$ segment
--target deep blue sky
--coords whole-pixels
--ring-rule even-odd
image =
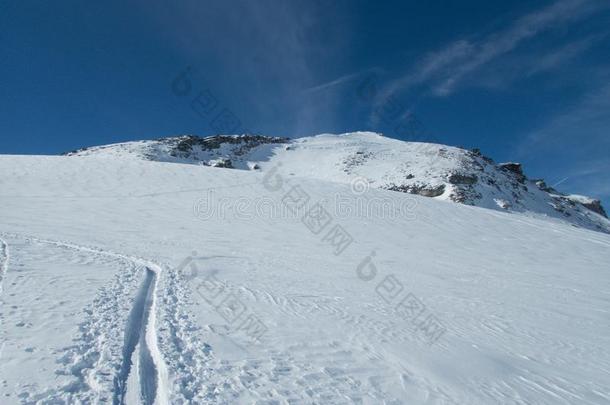
[[[0,154],[55,154],[84,146],[189,133],[202,135],[241,131],[292,137],[322,133],[372,129],[393,137],[436,141],[464,147],[477,147],[497,161],[521,161],[529,177],[543,177],[560,190],[596,196],[610,203],[610,3],[606,0],[511,1],[320,1],[155,1],[0,1]],[[191,87],[178,94],[172,89],[172,80],[189,66]],[[199,114],[191,105],[199,94]]]

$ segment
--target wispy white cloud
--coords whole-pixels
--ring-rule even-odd
[[[564,44],[559,47],[548,52],[533,58],[531,63],[525,64],[525,76],[532,76],[543,72],[552,70],[581,55],[607,36],[605,35],[598,35],[596,36],[591,36],[573,41]]]
[[[380,97],[385,97],[396,92],[403,91],[417,85],[425,84],[430,87],[432,94],[439,96],[449,95],[461,84],[471,78],[484,67],[511,52],[524,43],[549,30],[582,20],[605,8],[610,8],[610,2],[591,0],[559,0],[549,6],[525,15],[517,19],[505,29],[481,36],[468,39],[460,39],[435,52],[430,53],[421,63],[408,73],[390,83]],[[584,43],[574,43],[564,49],[560,49],[556,55],[550,55],[529,73],[535,73],[536,69],[548,69],[565,58],[584,50],[588,44]]]
[[[521,159],[536,159],[543,155],[550,160],[561,162],[562,171],[555,173],[557,178],[568,177],[559,182],[567,189],[605,199],[610,201],[610,161],[607,154],[610,149],[610,83],[590,92],[571,108],[558,114],[541,127],[528,134],[515,147],[514,155]],[[604,80],[601,76],[598,80]]]
[[[304,89],[303,93],[307,94],[311,94],[327,90],[351,81],[361,76],[363,72],[355,72],[357,73],[352,73],[344,75],[336,79],[314,86]]]
[[[572,163],[572,168],[568,168],[564,172],[569,175],[562,180],[551,186],[556,187],[573,193],[585,195],[601,199],[607,209],[610,202],[610,184],[608,172],[610,165],[607,161],[597,161],[591,162],[581,161]]]
[[[566,176],[568,177],[565,177],[551,185],[551,187],[556,187],[561,184],[563,183],[570,178],[570,176]]]
[[[595,76],[590,75],[597,69],[582,63],[582,56],[588,51],[609,38],[610,31],[596,35],[592,35],[555,46],[550,45],[543,49],[531,49],[509,55],[492,62],[484,68],[477,72],[476,77],[469,78],[467,85],[486,88],[494,90],[501,90],[508,89],[518,81],[524,79],[528,79],[538,75],[553,73],[563,74],[561,73],[572,72],[569,76],[561,75],[561,83],[565,84],[565,80],[578,81],[573,73],[579,70],[581,76],[585,75],[590,78]]]
[[[150,16],[159,26],[164,38],[170,41],[177,54],[195,68],[206,75],[207,83],[218,97],[224,99],[249,129],[257,131],[270,129],[286,136],[309,134],[320,126],[335,122],[332,97],[327,97],[323,100],[294,96],[312,83],[321,82],[320,75],[342,56],[335,50],[345,46],[349,26],[336,28],[331,23],[336,13],[340,13],[344,5],[332,5],[315,2],[279,2],[272,0],[261,0],[257,1],[239,0],[231,1],[211,0],[205,2],[189,1],[172,4],[158,3],[142,5],[142,12]],[[319,38],[321,31],[332,34],[327,36],[321,45]]]
[[[581,145],[581,150],[585,150],[581,138],[588,137],[586,145],[594,145],[597,149],[601,143],[610,147],[610,83],[600,88],[592,91],[579,102],[569,110],[561,113],[550,120],[543,127],[532,132],[525,137],[523,142],[518,146],[517,153],[521,156],[526,156],[542,149],[562,149],[570,145]]]

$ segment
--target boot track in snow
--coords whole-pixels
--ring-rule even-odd
[[[119,358],[120,366],[112,381],[113,389],[112,396],[114,404],[122,404],[129,402],[129,398],[139,398],[139,403],[164,405],[168,404],[167,382],[168,372],[159,348],[156,324],[157,287],[162,270],[160,266],[147,260],[110,251],[57,241],[37,238],[23,235],[9,235],[36,242],[74,250],[93,255],[99,255],[121,260],[130,263],[135,270],[144,269],[144,277],[133,299],[125,325],[122,350]],[[66,393],[76,401],[82,398],[68,386],[56,392],[51,390],[36,397],[51,401],[60,401]],[[4,240],[0,238],[0,293],[2,278],[6,271],[9,258],[8,245]],[[83,370],[78,374],[83,378],[87,373]]]

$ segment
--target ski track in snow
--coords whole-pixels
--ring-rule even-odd
[[[66,366],[64,370],[57,370],[58,374],[72,375],[76,381],[58,389],[51,389],[27,399],[32,403],[73,403],[110,402],[109,394],[114,386],[113,401],[122,405],[127,388],[126,384],[131,367],[131,357],[137,345],[139,349],[138,370],[140,386],[140,396],[145,404],[168,404],[167,393],[167,370],[157,344],[156,323],[156,290],[161,267],[147,260],[105,250],[70,243],[15,234],[4,234],[11,237],[86,253],[96,257],[117,260],[124,264],[117,274],[113,284],[102,289],[92,304],[83,311],[87,314],[87,320],[79,325],[80,335],[77,339],[77,344],[68,348],[58,361]],[[131,306],[128,319],[123,323],[125,327],[120,369],[113,368],[104,357],[112,357],[113,345],[117,345],[107,333],[115,329],[127,306]],[[144,269],[144,277],[139,290],[132,302],[130,302],[141,269]],[[3,270],[8,260],[8,245],[3,239]],[[115,375],[111,384],[109,380],[110,375]]]
[[[155,399],[157,390],[157,370],[151,353],[146,340],[146,333],[150,323],[152,299],[156,281],[156,274],[146,267],[146,273],[134,302],[125,328],[122,365],[119,373],[115,379],[114,404],[123,404],[127,393],[127,382],[132,370],[132,357],[137,348],[139,353],[138,367],[141,390],[140,394],[145,404],[153,404]]]
[[[9,250],[7,242],[0,237],[0,243],[1,247],[0,252],[0,299],[1,301],[3,290],[3,282],[5,277],[8,270],[9,254]],[[1,342],[0,347],[0,360],[2,359],[2,355],[6,342],[5,343],[4,330],[4,326],[0,335]],[[0,326],[2,326],[2,319],[0,319]]]
[[[323,339],[295,343],[283,348],[265,347],[255,356],[247,356],[236,361],[224,359],[200,338],[199,329],[186,308],[190,298],[189,288],[183,274],[173,269],[164,270],[150,261],[107,251],[68,243],[32,238],[26,238],[32,241],[87,253],[99,260],[105,257],[123,263],[114,284],[100,293],[89,310],[90,317],[81,327],[82,334],[78,348],[71,349],[62,357],[69,373],[77,378],[77,382],[56,391],[28,398],[28,403],[129,403],[129,398],[140,397],[143,403],[197,404],[202,403],[289,403],[300,404],[323,403],[403,403],[399,397],[391,397],[387,390],[387,381],[398,374],[402,386],[416,401],[434,403],[458,403],[451,395],[425,376],[418,375],[412,367],[392,363],[392,357],[385,354],[383,341],[399,344],[418,344],[412,330],[400,328],[388,307],[363,304],[369,315],[346,310],[341,297],[314,295],[278,294],[269,288],[250,288],[227,281],[222,282],[226,289],[235,292],[241,298],[307,324],[327,317],[340,327],[345,326],[345,341]],[[483,381],[487,390],[481,395],[493,402],[498,400],[507,403],[525,392],[533,397],[541,393],[562,403],[567,399],[585,403],[584,398],[571,391],[568,383],[557,378],[547,378],[544,371],[529,364],[523,366],[521,375],[492,382]],[[109,367],[102,349],[107,342],[95,340],[109,329],[124,327],[123,340],[114,343],[118,355],[112,358],[114,367]],[[547,341],[550,347],[568,344],[560,340],[554,340],[534,330],[523,330],[522,340]],[[485,321],[480,324],[492,336],[506,334],[502,323]],[[487,367],[505,364],[502,357],[481,363]],[[222,325],[205,325],[215,333],[223,336]],[[460,352],[473,352],[472,358],[477,358],[474,350],[466,346],[460,348]],[[155,307],[157,293],[161,304],[158,312]],[[566,346],[562,350],[576,351],[578,347]],[[157,340],[155,321],[160,321]],[[167,369],[172,370],[171,381],[167,375]],[[463,330],[456,324],[455,334]],[[162,353],[165,361],[159,362]]]
[[[71,243],[15,234],[4,235],[86,253],[100,260],[104,258],[122,263],[113,283],[101,289],[93,302],[84,309],[87,319],[78,326],[80,332],[75,345],[68,347],[58,361],[64,368],[58,374],[72,376],[75,381],[63,387],[49,389],[41,393],[24,395],[25,403],[121,403],[134,395],[128,395],[128,381],[131,370],[139,375],[140,391],[137,395],[146,403],[216,403],[220,391],[227,390],[225,378],[217,382],[209,381],[216,370],[208,364],[212,359],[210,346],[202,341],[196,331],[200,330],[185,307],[190,300],[190,294],[182,274],[174,269],[166,268],[161,279],[161,267],[147,260],[96,248]],[[124,324],[124,335],[113,337],[111,331]],[[161,308],[157,311],[157,293],[161,302]],[[135,363],[132,367],[132,356],[136,350]],[[172,370],[171,381],[168,375],[168,369]],[[156,401],[152,394],[156,390]]]
[[[9,250],[7,242],[0,237],[0,246],[1,244],[0,255],[0,296],[2,295],[3,289],[3,281],[5,277],[8,270],[9,254]]]

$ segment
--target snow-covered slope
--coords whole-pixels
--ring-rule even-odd
[[[437,144],[398,141],[375,133],[359,132],[340,135],[328,134],[291,140],[252,135],[207,137],[186,136],[95,147],[69,153],[76,156],[133,156],[156,161],[189,163],[241,169],[266,169],[280,164],[288,171],[298,176],[351,184],[355,188],[361,191],[371,187],[422,195],[486,208],[552,218],[590,229],[610,233],[610,223],[599,201],[585,197],[564,195],[549,187],[541,180],[528,180],[518,163],[497,164],[478,152]]]
[[[609,404],[610,336],[607,308],[610,302],[610,236],[564,223],[378,189],[353,187],[350,176],[364,176],[379,187],[400,182],[399,173],[415,169],[405,165],[392,177],[385,177],[400,147],[372,150],[379,163],[352,164],[335,159],[341,154],[359,156],[356,144],[376,141],[371,135],[354,136],[364,139],[351,144],[349,137],[322,137],[295,142],[260,160],[263,172],[149,161],[107,147],[107,154],[65,157],[0,156],[0,268],[3,276],[0,303],[0,404],[115,403],[202,404]],[[354,209],[337,212],[329,201],[336,197],[354,207],[380,202],[402,209],[373,214]],[[439,167],[453,168],[451,161],[439,159]],[[323,168],[330,181],[318,179],[319,168]],[[422,150],[420,159],[434,159]],[[344,140],[348,152],[336,147]],[[309,210],[298,210],[303,201]]]

